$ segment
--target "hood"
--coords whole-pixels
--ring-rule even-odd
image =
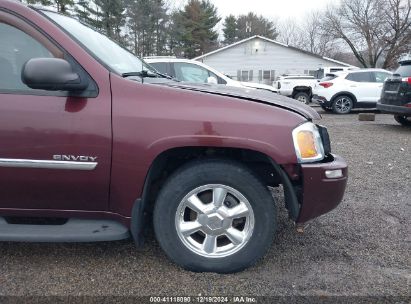
[[[177,82],[172,81],[168,82],[164,82],[154,83],[157,85],[162,85],[170,87],[199,92],[231,97],[246,100],[252,101],[278,107],[289,110],[298,114],[299,114],[309,120],[318,120],[322,118],[314,109],[298,101],[269,91],[263,90],[252,89],[224,86],[226,85],[202,84],[197,84]]]

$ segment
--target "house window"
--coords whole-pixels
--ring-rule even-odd
[[[315,76],[313,77],[317,76],[317,72],[319,71],[316,70],[304,70],[304,74],[306,75]]]
[[[238,70],[237,73],[237,80],[245,82],[252,82],[253,80],[253,70]]]
[[[275,79],[275,70],[259,70],[259,80],[260,84],[262,82],[266,84],[272,84],[272,83]]]

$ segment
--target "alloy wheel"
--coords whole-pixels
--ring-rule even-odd
[[[345,97],[339,97],[335,102],[334,108],[338,113],[345,114],[350,112],[352,107],[352,102],[349,98]]]
[[[208,258],[212,258],[225,257],[233,254],[245,246],[249,240],[253,232],[254,226],[254,214],[250,203],[240,192],[228,186],[220,184],[213,184],[199,187],[189,192],[183,199],[178,206],[175,218],[175,224],[178,236],[185,246],[190,250],[195,253]]]
[[[308,104],[308,100],[306,96],[298,96],[297,100],[302,103],[307,104]]]

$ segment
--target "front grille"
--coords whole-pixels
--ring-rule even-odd
[[[321,137],[324,149],[324,154],[327,155],[331,154],[331,144],[327,128],[323,126],[319,125],[317,125],[318,131],[319,129],[320,137]]]

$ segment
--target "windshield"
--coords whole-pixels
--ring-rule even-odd
[[[153,69],[140,59],[114,42],[104,35],[70,17],[48,11],[42,11],[43,13],[54,21],[75,38],[96,57],[106,65],[119,74],[142,71],[142,69],[155,72]]]

